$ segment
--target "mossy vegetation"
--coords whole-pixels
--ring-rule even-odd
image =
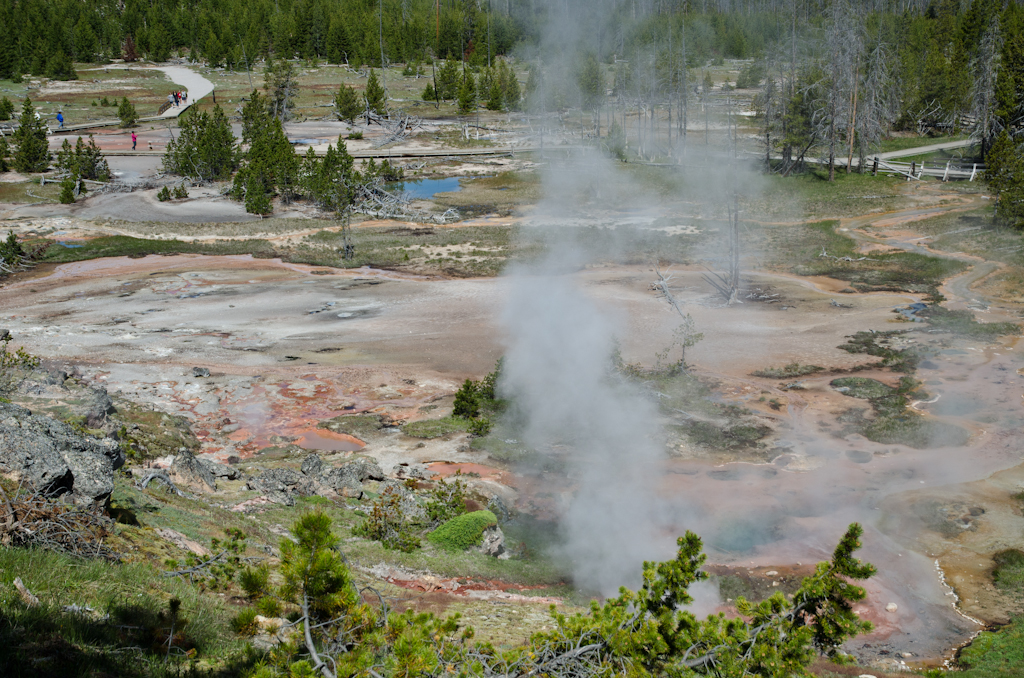
[[[1024,617],[1017,617],[1007,626],[995,631],[986,631],[981,633],[966,647],[958,654],[957,663],[964,669],[958,675],[964,678],[1016,678],[1021,675],[1021,668],[1024,664]]]
[[[824,368],[816,365],[804,365],[797,362],[793,362],[782,367],[774,368],[769,367],[751,373],[753,376],[776,379],[782,379],[795,378],[809,375],[824,371]]]
[[[996,566],[993,572],[993,578],[997,587],[1004,592],[1017,596],[1024,596],[1024,551],[1017,549],[1006,549],[995,554],[993,558]]]
[[[448,521],[429,534],[426,538],[432,543],[448,550],[461,551],[480,544],[483,532],[486,528],[497,525],[497,518],[491,511],[483,510],[464,514]]]
[[[351,415],[341,415],[332,419],[318,422],[318,428],[326,429],[333,432],[346,434],[364,440],[377,434],[384,427],[382,416],[375,414],[353,414]]]
[[[427,439],[439,438],[452,433],[465,432],[468,428],[470,420],[459,417],[450,416],[438,419],[428,419],[407,423],[402,428],[403,433],[412,437]]]

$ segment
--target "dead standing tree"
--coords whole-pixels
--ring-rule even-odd
[[[820,78],[810,86],[810,92],[815,102],[815,109],[812,119],[815,130],[815,136],[823,141],[821,160],[827,166],[829,182],[835,179],[835,163],[840,143],[851,134],[855,123],[855,105],[860,58],[862,50],[862,42],[859,16],[853,10],[848,0],[836,0],[829,9],[825,33],[823,37],[825,54],[820,73]]]

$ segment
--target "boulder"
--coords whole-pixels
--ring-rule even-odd
[[[8,403],[0,403],[0,472],[27,481],[35,488],[53,495],[68,495],[76,504],[105,503],[113,489],[113,472],[124,464],[125,458],[120,444],[110,439],[101,439],[79,434],[68,425],[43,415],[35,415],[28,409]]]
[[[188,486],[200,490],[216,490],[216,479],[212,471],[189,451],[182,447],[175,456],[174,461],[169,469],[171,473],[175,475],[178,484]]]
[[[381,468],[374,459],[366,457],[359,457],[351,461],[342,464],[340,468],[348,469],[351,474],[358,477],[360,483],[368,480],[384,480],[385,476]]]
[[[316,477],[322,475],[325,465],[321,457],[315,453],[310,453],[303,461],[301,465],[300,470],[303,475],[312,476]]]
[[[293,491],[303,478],[299,473],[289,469],[269,469],[249,479],[246,486],[252,490],[259,492],[272,502],[290,506],[295,504]]]
[[[210,377],[210,371],[208,368],[200,367],[192,367],[192,373],[193,377],[201,378]]]
[[[239,479],[243,476],[240,470],[229,465],[216,462],[202,458],[196,458],[198,462],[216,478],[220,479],[233,480]]]
[[[480,548],[481,552],[487,555],[501,559],[507,559],[511,556],[505,548],[505,540],[503,532],[496,524],[485,529],[482,536],[482,542]]]
[[[392,475],[396,478],[401,480],[408,479],[428,479],[431,475],[428,469],[423,464],[414,464],[402,463],[395,466],[392,471]]]
[[[86,423],[89,427],[94,429],[102,427],[106,420],[108,415],[116,413],[116,409],[111,398],[104,387],[91,389],[86,401],[86,410],[84,414]]]

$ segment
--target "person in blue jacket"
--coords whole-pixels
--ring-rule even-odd
[[[61,111],[58,111],[56,118],[59,124],[59,129],[63,129],[64,127],[64,119],[63,115]]]

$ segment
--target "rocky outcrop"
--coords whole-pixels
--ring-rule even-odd
[[[66,495],[79,504],[106,502],[113,490],[113,472],[124,464],[125,458],[119,442],[109,439],[99,439],[78,433],[71,426],[42,415],[35,415],[28,409],[12,404],[0,403],[0,472],[27,482],[37,489],[52,495]]]
[[[182,448],[175,456],[169,470],[178,484],[190,487],[199,490],[216,490],[216,479],[210,468],[199,460],[189,450]]]
[[[363,483],[370,480],[384,480],[384,474],[374,459],[362,457],[347,462],[336,467],[327,463],[316,453],[310,453],[303,461],[298,472],[290,469],[270,469],[255,476],[248,481],[247,487],[262,494],[273,502],[292,506],[297,496],[339,496],[349,498],[361,498],[363,494]]]

